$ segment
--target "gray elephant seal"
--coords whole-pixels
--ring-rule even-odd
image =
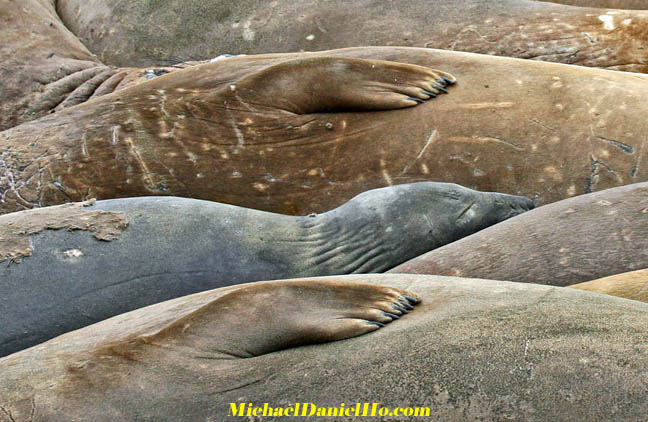
[[[355,407],[355,403],[376,403],[388,409],[411,406],[430,409],[427,420],[457,421],[476,420],[556,421],[561,420],[616,421],[641,420],[648,412],[645,378],[647,371],[648,304],[575,290],[548,286],[446,277],[391,274],[387,275],[360,275],[251,284],[205,292],[138,310],[62,336],[32,348],[0,359],[0,422],[153,420],[158,421],[228,420],[233,405],[287,407],[308,403],[323,407]],[[303,347],[295,345],[346,337],[364,329],[376,329],[364,321],[390,320],[382,312],[396,311],[406,291],[372,291],[362,282],[415,291],[422,302],[413,311],[396,322],[374,332],[347,340]],[[412,417],[384,417],[390,420],[412,421]],[[245,414],[232,420],[251,420]]]
[[[219,287],[258,280],[354,273],[381,272],[423,253],[532,208],[534,203],[527,198],[494,193],[482,193],[451,184],[423,182],[374,190],[361,194],[337,209],[318,215],[303,217],[279,215],[217,203],[173,197],[153,197],[100,201],[95,204],[73,204],[8,214],[0,217],[0,260],[4,259],[11,265],[0,265],[0,355],[5,355],[41,342],[60,334],[118,314],[169,299]]]
[[[408,273],[450,275],[566,286],[608,276],[645,268],[648,251],[648,183],[639,183],[579,196],[540,207],[532,211],[440,248],[413,259],[390,270],[394,272]]]

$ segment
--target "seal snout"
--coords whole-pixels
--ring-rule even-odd
[[[504,204],[508,204],[509,207],[514,210],[519,210],[522,212],[531,210],[535,208],[535,200],[528,197],[515,195],[505,194],[501,193],[496,201],[496,202],[503,201]]]
[[[510,216],[512,217],[516,215],[521,214],[527,211],[529,211],[535,208],[535,204],[533,200],[527,197],[514,197],[509,201],[509,205],[512,211]]]
[[[520,197],[519,204],[523,211],[528,211],[534,209],[536,204],[534,200],[530,198],[526,197]]]
[[[501,220],[505,220],[531,210],[535,208],[535,201],[532,199],[527,197],[507,194],[499,194],[498,198],[494,200],[497,205],[500,213],[499,217]]]

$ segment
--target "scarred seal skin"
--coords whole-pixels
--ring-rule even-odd
[[[572,288],[606,294],[620,297],[644,302],[648,302],[648,269],[643,269],[614,275],[590,281],[569,286]]]
[[[310,402],[323,407],[377,402],[386,407],[429,407],[429,420],[571,420],[612,421],[641,420],[648,412],[648,403],[645,399],[645,375],[648,369],[645,339],[648,334],[648,304],[558,287],[447,277],[393,274],[373,274],[249,284],[196,294],[124,314],[0,359],[0,418],[1,422],[153,420],[160,421],[227,419],[233,402],[278,407]],[[301,347],[294,346],[349,337],[378,328],[374,323],[396,318],[417,300],[421,301],[409,314],[374,332],[347,340]],[[389,420],[412,420],[409,416]]]
[[[409,273],[451,275],[566,286],[617,274],[646,268],[648,229],[648,183],[639,183],[580,196],[537,208],[532,211],[409,261],[389,271],[401,273]]]
[[[321,52],[237,57],[183,69],[61,111],[0,133],[0,212],[94,198],[175,195],[216,201],[287,214],[305,214],[333,209],[359,193],[377,187],[427,180],[451,182],[480,190],[536,197],[541,205],[587,192],[647,180],[645,134],[648,130],[647,76],[523,60],[427,49],[372,47]],[[415,107],[376,112],[377,108],[417,104],[405,98],[417,93],[419,101],[427,96],[420,86],[433,84],[448,92]],[[461,75],[460,81],[450,87],[451,75]],[[429,69],[444,69],[448,74]]]
[[[5,212],[90,198],[108,198],[171,194],[238,204],[239,200],[218,193],[220,186],[241,199],[252,196],[271,196],[271,185],[298,186],[312,195],[312,179],[334,187],[339,175],[326,176],[327,168],[316,164],[317,143],[327,143],[336,149],[335,142],[345,136],[346,122],[334,121],[343,116],[367,115],[366,111],[383,111],[414,107],[445,92],[456,81],[452,75],[417,65],[359,58],[308,56],[279,60],[264,68],[227,70],[215,63],[205,65],[212,70],[197,66],[137,85],[0,133],[0,211]],[[248,185],[249,191],[239,191],[238,182],[249,179],[248,170],[254,166],[264,175]],[[301,150],[302,143],[306,148],[299,152],[311,156],[311,163],[299,163],[300,157],[292,149]],[[284,164],[295,165],[303,178],[293,177],[291,168],[282,168]],[[219,160],[239,162],[230,169],[219,167]],[[251,158],[269,163],[270,167],[256,166]],[[334,120],[319,121],[318,117],[333,116]],[[276,211],[261,204],[256,207]],[[225,77],[219,81],[215,72]],[[312,207],[308,212],[323,210]]]
[[[645,52],[648,47],[648,11],[606,10],[524,0],[435,0],[432,5],[428,0],[407,0],[391,1],[357,0],[350,3],[344,0],[301,0],[247,1],[231,0],[208,2],[197,0],[171,0],[161,3],[154,0],[138,0],[126,2],[114,0],[58,0],[57,10],[62,20],[83,43],[106,63],[123,66],[142,66],[161,65],[199,58],[208,59],[224,52],[236,54],[256,54],[270,52],[316,51],[334,48],[383,45],[437,48],[582,65],[637,72],[648,72]],[[641,0],[580,0],[583,6],[631,8],[647,4]]]
[[[0,217],[0,346],[0,356],[32,346],[63,333],[118,314],[180,296],[224,286],[259,280],[355,273],[382,272],[409,259],[533,208],[533,202],[527,198],[495,193],[483,193],[445,183],[421,182],[373,190],[360,195],[338,208],[322,214],[302,217],[280,215],[205,201],[170,197],[149,197],[101,201],[94,204],[70,204],[8,214]]]

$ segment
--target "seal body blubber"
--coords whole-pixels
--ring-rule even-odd
[[[411,407],[428,408],[427,420],[491,420],[504,419],[546,421],[565,420],[640,420],[648,411],[645,395],[645,375],[648,369],[645,341],[648,331],[648,304],[614,297],[551,286],[423,275],[369,274],[251,284],[209,291],[148,307],[66,334],[45,343],[0,359],[0,407],[0,420],[20,422],[105,421],[143,419],[161,421],[227,419],[233,403],[284,408],[299,403],[312,403],[321,408],[340,407],[340,403],[378,403],[388,409]],[[348,338],[379,327],[375,323],[394,319],[382,312],[401,318],[374,332]],[[414,295],[421,301],[416,306],[404,297]],[[414,309],[402,316],[408,301]],[[389,419],[412,420],[401,415]],[[342,341],[313,344],[348,337]]]

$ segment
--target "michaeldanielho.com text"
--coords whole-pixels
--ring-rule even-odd
[[[299,403],[289,406],[272,407],[267,402],[262,405],[256,405],[252,403],[230,403],[230,409],[228,416],[258,417],[263,416],[303,417],[314,416],[335,417],[339,416],[354,417],[396,416],[417,417],[430,417],[430,407],[397,407],[391,408],[382,406],[378,403],[358,403],[347,406],[343,403],[335,407],[321,407],[311,403]]]

